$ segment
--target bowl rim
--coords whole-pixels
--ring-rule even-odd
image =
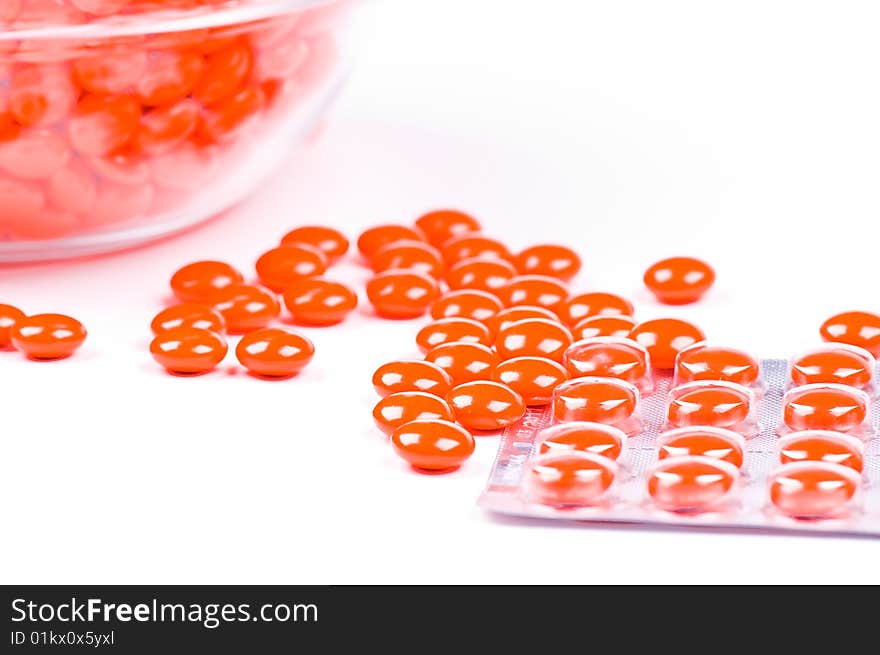
[[[117,37],[129,37],[190,31],[227,26],[267,19],[321,5],[330,5],[344,2],[347,0],[245,0],[244,4],[217,8],[205,7],[183,10],[161,10],[99,18],[87,23],[71,25],[45,25],[20,29],[0,28],[0,44],[21,41],[49,41],[56,42],[65,40],[88,41]]]

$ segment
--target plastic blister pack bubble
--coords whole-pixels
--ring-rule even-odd
[[[748,418],[753,428],[749,435],[723,426],[694,425],[670,428],[669,417],[674,371],[653,372],[653,391],[637,396],[636,431],[588,422],[575,411],[564,423],[553,406],[528,408],[523,419],[502,432],[498,455],[479,505],[493,512],[517,516],[592,522],[861,534],[880,536],[880,438],[876,435],[880,416],[880,403],[863,390],[835,383],[791,386],[791,360],[759,360],[760,378],[747,387],[723,380],[724,384],[751,394]],[[806,426],[794,431],[786,421],[784,408],[805,389],[839,392],[856,405],[832,410],[826,415],[841,417],[849,432]],[[678,388],[694,384],[714,384],[718,381],[689,381]],[[560,386],[576,384],[585,378],[575,378]]]

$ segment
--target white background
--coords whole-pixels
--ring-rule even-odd
[[[61,311],[82,318],[91,334],[77,357],[48,365],[28,362],[15,353],[0,354],[0,578],[5,583],[798,582],[880,582],[876,540],[558,526],[492,518],[476,507],[498,440],[480,437],[476,454],[458,473],[442,476],[415,475],[395,456],[371,424],[371,372],[383,361],[416,354],[413,338],[420,322],[386,322],[360,314],[340,328],[308,331],[318,347],[313,365],[298,379],[274,383],[251,379],[228,360],[219,372],[194,380],[162,374],[148,355],[149,319],[169,298],[167,279],[178,266],[198,258],[222,258],[250,271],[255,258],[292,226],[318,221],[342,227],[351,235],[376,222],[409,221],[430,208],[451,205],[471,211],[514,249],[545,240],[571,243],[586,263],[575,288],[616,291],[635,299],[639,318],[676,315],[696,320],[714,340],[744,346],[762,356],[786,356],[818,341],[817,327],[830,313],[855,307],[878,311],[877,266],[880,160],[879,15],[869,2],[693,1],[383,0],[371,5],[359,65],[318,143],[298,155],[248,202],[203,228],[147,248],[98,259],[0,270],[0,298],[29,312]],[[655,258],[679,253],[703,256],[718,269],[718,287],[698,306],[671,309],[654,304],[640,288],[641,273]],[[352,260],[332,273],[361,286],[367,273]]]

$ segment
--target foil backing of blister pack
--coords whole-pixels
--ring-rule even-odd
[[[872,398],[870,418],[873,428],[871,435],[865,442],[861,495],[844,517],[810,520],[799,520],[781,514],[769,503],[768,478],[779,465],[776,443],[779,438],[777,431],[782,423],[782,401],[788,379],[788,361],[774,359],[761,361],[761,375],[766,390],[756,399],[759,433],[746,441],[744,462],[739,480],[721,510],[694,514],[684,514],[660,510],[654,507],[646,489],[646,472],[658,459],[657,438],[664,430],[667,399],[672,383],[672,375],[655,374],[655,387],[652,393],[642,398],[639,409],[644,426],[641,433],[627,439],[619,459],[620,469],[608,504],[597,507],[559,508],[529,502],[522,490],[522,481],[529,462],[536,454],[538,432],[553,423],[551,406],[530,408],[520,422],[507,428],[502,434],[497,456],[486,487],[479,500],[479,505],[492,512],[523,517],[592,522],[642,524],[712,528],[733,528],[842,534],[880,535],[880,400]]]

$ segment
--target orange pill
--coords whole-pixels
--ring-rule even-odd
[[[634,312],[632,303],[621,296],[615,294],[602,292],[592,292],[575,295],[567,299],[560,313],[561,318],[569,325],[573,326],[585,318],[599,316],[632,316]]]
[[[384,246],[397,241],[417,241],[424,240],[424,236],[417,230],[407,226],[395,224],[384,224],[369,228],[361,233],[357,240],[357,247],[361,254],[369,261],[374,254]]]
[[[552,506],[563,507],[589,506],[600,503],[614,481],[617,473],[616,463],[611,459],[592,453],[574,451],[576,452],[549,453],[539,456],[529,464],[524,482],[528,498],[534,502]]]
[[[793,433],[781,438],[778,443],[779,459],[782,464],[803,461],[819,461],[846,466],[861,474],[864,464],[863,445],[861,441],[848,435],[836,432],[823,430],[807,430]]]
[[[344,284],[320,277],[299,278],[288,285],[283,295],[284,303],[296,323],[304,325],[323,326],[341,323],[357,307],[358,301],[356,293]]]
[[[142,48],[112,47],[100,49],[99,54],[76,59],[72,63],[72,78],[85,92],[108,95],[119,95],[131,92],[142,74],[146,69],[148,52]]]
[[[82,98],[67,123],[68,138],[74,149],[82,154],[90,156],[104,156],[121,149],[129,143],[135,135],[139,127],[141,115],[141,105],[130,96],[121,96],[115,97],[92,94]]]
[[[809,384],[789,390],[785,395],[783,401],[783,415],[785,424],[793,431],[810,430],[829,430],[841,432],[854,431],[863,424],[867,416],[868,396],[862,391],[845,385],[829,384]]]
[[[433,420],[415,420],[400,426],[391,433],[391,443],[395,453],[415,468],[433,471],[451,470],[459,467],[474,453],[475,445],[473,436],[464,428],[450,421],[435,419]]]
[[[480,234],[472,234],[466,233],[450,239],[442,245],[441,253],[446,265],[450,268],[461,261],[474,258],[489,259],[500,259],[512,262],[513,256],[505,245],[496,239],[490,238]]]
[[[880,357],[880,316],[868,312],[855,311],[841,313],[831,317],[824,322],[819,330],[824,341],[843,343],[863,348],[871,353],[875,357]]]
[[[20,310],[13,306],[5,304],[0,304],[0,349],[9,349],[12,345],[12,336],[13,330],[17,322],[25,318],[25,314]]]
[[[29,358],[37,360],[53,360],[69,357],[82,345],[88,333],[80,321],[68,316],[59,314],[41,314],[19,318],[12,328],[11,340],[14,347]]]
[[[659,369],[674,369],[675,359],[679,352],[694,344],[705,340],[705,334],[696,326],[686,321],[670,318],[662,318],[642,322],[635,327],[630,336],[648,351],[652,366]]]
[[[372,380],[375,391],[383,397],[391,393],[406,391],[420,391],[443,397],[453,388],[453,381],[450,375],[442,368],[431,362],[420,360],[397,360],[382,365],[374,372]]]
[[[639,399],[638,389],[631,384],[614,378],[580,377],[564,382],[556,387],[553,392],[554,417],[560,422],[577,421],[596,422],[621,427],[635,414]]]
[[[675,367],[676,385],[697,381],[724,381],[736,383],[745,386],[753,386],[759,379],[759,365],[756,359],[744,351],[731,348],[701,344],[696,344],[681,351],[677,357]]]
[[[527,319],[538,318],[558,322],[558,317],[551,311],[543,307],[523,305],[503,309],[493,316],[484,321],[487,326],[493,334],[515,322]]]
[[[239,334],[265,327],[270,322],[278,317],[280,313],[280,306],[277,298],[272,292],[256,285],[236,284],[218,290],[211,298],[212,306],[220,312],[226,322],[228,332],[232,334]]]
[[[177,327],[158,333],[150,344],[150,351],[153,359],[169,372],[184,375],[202,374],[212,370],[222,361],[228,350],[227,344],[221,335],[213,331],[191,327]]]
[[[366,289],[368,298],[378,315],[385,318],[408,319],[419,317],[426,313],[439,294],[439,286],[432,276],[414,271],[391,269],[375,275],[367,282]]]
[[[310,363],[314,356],[315,350],[313,343],[306,337],[293,331],[277,328],[264,328],[249,332],[242,337],[236,348],[236,357],[240,363],[256,376],[268,378],[286,378],[297,374]]]
[[[554,277],[567,282],[581,270],[581,260],[577,253],[565,246],[552,244],[542,244],[527,248],[516,255],[514,262],[520,274],[535,274]]]
[[[141,103],[150,106],[166,105],[177,102],[189,94],[203,75],[206,67],[204,58],[197,53],[185,51],[166,51],[152,51],[148,53],[144,70],[135,82],[135,90]]]
[[[18,69],[7,82],[9,86],[8,97],[8,109],[18,124],[25,126],[40,125],[48,125],[59,121],[67,117],[77,100],[78,91],[72,83],[65,67],[53,65],[27,65]]]
[[[572,451],[587,452],[617,460],[620,456],[626,436],[624,432],[615,427],[599,423],[574,421],[555,425],[540,431],[536,438],[540,445],[539,450],[540,454]]]
[[[522,305],[540,306],[548,309],[558,316],[563,309],[568,293],[566,285],[559,280],[548,276],[534,275],[522,275],[514,278],[506,285],[499,290],[497,294],[506,307]]]
[[[187,98],[166,106],[153,108],[142,116],[137,130],[133,140],[134,147],[148,154],[159,154],[168,152],[182,143],[194,133],[200,116],[201,108],[195,101]]]
[[[870,353],[852,346],[842,344],[813,350],[797,357],[791,363],[790,375],[793,385],[801,385],[815,383],[835,383],[849,385],[861,389],[871,384],[875,363]]]
[[[420,330],[416,337],[416,342],[420,350],[424,353],[441,344],[455,342],[475,343],[492,346],[492,338],[488,328],[480,322],[461,317],[453,317],[435,320]]]
[[[440,247],[454,237],[469,233],[479,232],[481,227],[478,221],[470,215],[460,211],[448,209],[429,212],[416,219],[415,223],[431,244],[436,247]]]
[[[426,361],[432,362],[448,373],[456,384],[477,380],[486,380],[491,379],[493,372],[499,361],[497,354],[490,348],[481,344],[460,342],[452,342],[439,345],[428,351],[425,355]]]
[[[151,329],[155,335],[179,328],[192,328],[219,333],[225,332],[225,321],[219,312],[207,305],[192,303],[181,303],[167,308],[158,313],[151,322]]]
[[[492,374],[492,379],[507,385],[519,394],[528,406],[535,406],[546,405],[551,403],[553,390],[568,378],[565,368],[555,361],[543,357],[526,356],[509,359],[499,363],[495,368]]]
[[[474,289],[494,293],[504,286],[518,274],[513,265],[502,259],[485,259],[477,257],[462,260],[454,265],[446,274],[446,281],[451,289]]]
[[[247,126],[251,124],[251,120],[266,106],[266,97],[262,87],[251,85],[237,90],[234,94],[204,109],[197,129],[198,135],[208,143],[224,143],[231,142]]]
[[[243,282],[243,276],[237,269],[224,262],[207,260],[191,263],[181,268],[173,274],[170,283],[173,292],[182,301],[199,303],[209,301],[221,290],[236,284]]]
[[[326,271],[327,260],[323,253],[318,249],[306,244],[296,244],[298,245],[281,246],[271,249],[259,257],[256,263],[256,272],[261,283],[276,292],[282,292],[298,279],[322,275]]]
[[[738,469],[728,462],[716,458],[699,456],[686,456],[662,459],[649,471],[647,485],[648,493],[659,508],[674,512],[699,512],[712,509],[724,499],[733,487],[738,478]]]
[[[517,422],[524,416],[525,404],[522,398],[512,389],[504,384],[489,380],[476,380],[455,386],[446,397],[457,421],[466,428],[473,430],[497,430]]]
[[[577,340],[603,336],[622,338],[627,338],[636,324],[634,320],[627,316],[604,316],[600,315],[587,317],[576,323],[572,329],[573,336]]]
[[[532,318],[514,322],[499,330],[495,342],[495,348],[501,360],[527,356],[543,357],[562,363],[564,353],[572,344],[573,338],[569,330],[557,321],[540,318]]]
[[[242,39],[225,48],[217,51],[207,57],[204,65],[204,69],[192,91],[192,97],[203,104],[210,105],[234,94],[246,80],[252,69],[253,58],[250,46]]]
[[[769,497],[773,505],[782,512],[794,518],[808,519],[825,518],[843,515],[854,497],[861,483],[860,476],[848,467],[826,462],[792,462],[779,467],[769,478]]]
[[[595,337],[574,342],[563,354],[563,363],[571,377],[588,376],[617,378],[637,385],[643,384],[649,374],[649,359],[646,350],[632,340],[614,337]]]
[[[438,420],[453,421],[452,410],[444,399],[428,393],[415,391],[409,392],[396,392],[386,395],[374,406],[373,413],[374,422],[383,433],[390,434],[399,427],[414,420]]]
[[[666,304],[685,304],[695,302],[701,298],[715,282],[715,272],[706,262],[690,257],[674,257],[659,261],[648,268],[644,275],[644,283],[660,302]]]
[[[680,428],[664,432],[658,439],[658,455],[659,459],[688,456],[703,456],[726,461],[738,468],[742,467],[744,459],[744,439],[737,433],[723,428],[698,426]]]
[[[370,259],[370,264],[373,271],[378,273],[391,269],[401,269],[417,271],[439,279],[443,276],[444,268],[439,252],[432,246],[422,241],[408,240],[399,240],[385,245],[378,249]]]
[[[334,262],[347,253],[350,244],[346,236],[334,228],[323,226],[308,225],[296,228],[287,233],[281,240],[281,245],[292,245],[298,243],[306,243],[319,249],[323,252],[330,262]]]
[[[752,398],[750,391],[746,388],[733,383],[717,382],[697,382],[679,386],[672,390],[667,412],[667,420],[674,427],[699,426],[707,426],[723,428],[737,428],[742,429],[750,414]]]
[[[458,317],[468,318],[482,322],[488,322],[504,308],[501,302],[496,296],[486,292],[475,290],[466,289],[451,291],[444,294],[431,306],[431,316],[435,319]]]

